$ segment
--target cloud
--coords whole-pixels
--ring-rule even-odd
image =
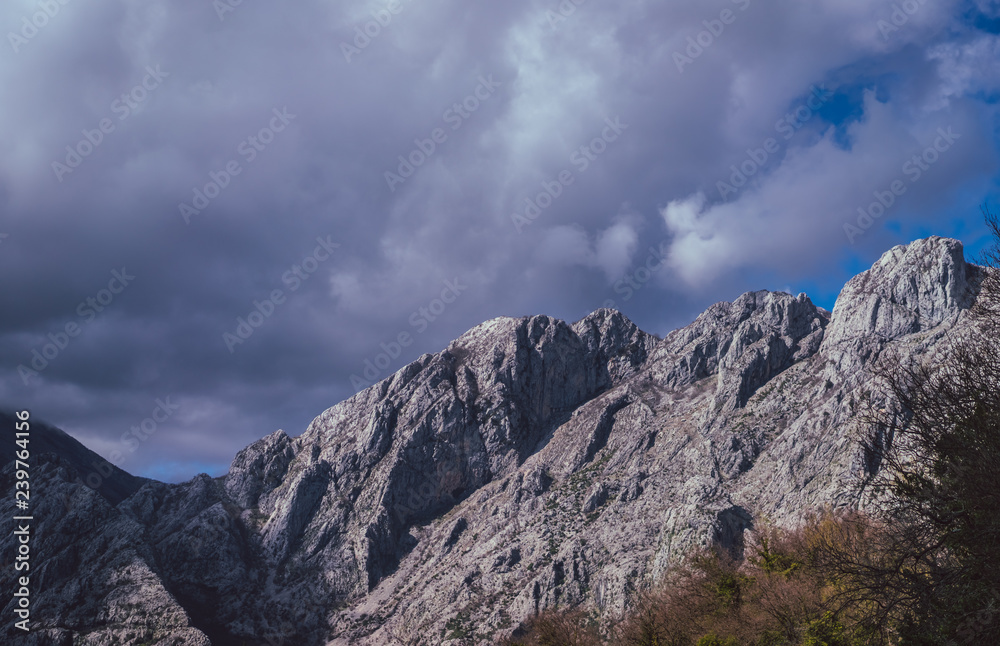
[[[834,260],[839,248],[831,240],[853,243],[856,237],[844,227],[858,226],[859,208],[866,208],[897,181],[906,193],[888,208],[886,218],[933,218],[968,180],[984,182],[983,168],[995,167],[994,154],[975,149],[975,142],[989,136],[974,110],[948,109],[930,97],[926,106],[903,105],[895,101],[880,102],[873,91],[864,91],[862,119],[847,128],[848,148],[837,143],[832,126],[809,145],[790,147],[778,163],[757,170],[749,152],[718,179],[712,201],[702,191],[671,202],[659,212],[672,236],[668,264],[692,289],[703,289],[719,278],[747,268],[815,271]],[[911,160],[940,140],[942,131],[953,132],[959,139],[946,150],[932,155],[935,161],[925,169]],[[745,186],[730,202],[732,186]]]
[[[613,220],[611,225],[598,231],[594,236],[589,236],[583,228],[577,225],[556,226],[546,229],[536,250],[539,261],[558,265],[591,267],[601,270],[609,282],[613,282],[630,266],[639,240],[638,228],[641,221],[636,215],[619,215]]]
[[[667,265],[620,307],[641,326],[657,334],[688,322],[708,304],[768,285],[841,284],[850,274],[842,259],[871,260],[887,247],[928,233],[978,235],[975,204],[996,193],[996,39],[969,2],[926,2],[897,29],[885,34],[878,23],[891,18],[892,5],[873,0],[780,1],[583,3],[563,20],[549,21],[557,2],[462,3],[455,0],[413,1],[363,40],[373,4],[306,1],[293,7],[243,3],[220,18],[211,3],[65,3],[38,28],[28,28],[38,5],[11,2],[0,7],[0,24],[26,40],[0,57],[0,202],[3,215],[0,272],[10,278],[0,294],[0,405],[26,408],[99,447],[111,446],[164,395],[189,403],[152,450],[138,449],[131,458],[137,472],[178,474],[228,462],[241,446],[280,427],[295,435],[319,412],[354,392],[350,377],[417,318],[430,323],[389,369],[441,348],[468,328],[495,316],[545,313],[575,320],[620,294],[614,286],[644,262],[650,247],[670,249]],[[962,137],[914,183],[887,214],[851,245],[843,228],[902,172],[902,165],[949,126]],[[18,371],[79,316],[77,306],[106,286],[110,271],[124,267],[137,277],[26,385]],[[519,236],[509,218],[565,170],[574,179]],[[342,245],[294,290],[284,278],[328,235]],[[724,8],[736,17],[680,72],[675,60]],[[770,137],[779,148],[731,195],[717,189]],[[232,353],[225,342],[277,289],[285,299]],[[419,315],[456,279],[469,288],[432,321]],[[580,154],[606,129],[609,118],[629,126],[582,167]],[[795,115],[819,85],[833,92],[831,99],[800,122]],[[187,224],[179,209],[200,193],[214,196]],[[168,74],[155,89],[135,90],[156,65]],[[385,177],[413,157],[412,173],[391,188]],[[270,131],[275,109],[296,115],[284,129]],[[58,177],[52,163],[66,164],[70,148],[81,162]],[[343,44],[366,43],[347,61]],[[788,140],[776,124],[796,122]]]

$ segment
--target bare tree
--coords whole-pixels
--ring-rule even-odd
[[[864,609],[873,630],[889,627],[904,644],[975,644],[1000,643],[1000,622],[994,620],[1000,592],[1000,270],[1000,222],[985,206],[983,212],[996,244],[980,258],[986,269],[979,277],[980,290],[967,327],[946,347],[938,348],[934,357],[905,357],[893,352],[884,356],[875,371],[881,386],[868,395],[864,447],[875,472],[864,485],[881,531],[872,532],[850,549],[821,549],[823,563],[841,582],[839,593],[847,602]]]

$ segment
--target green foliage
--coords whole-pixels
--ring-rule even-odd
[[[794,558],[789,554],[772,548],[772,539],[763,534],[755,554],[750,557],[750,561],[765,572],[784,576],[788,579],[803,566],[802,562]]]
[[[855,621],[856,608],[840,605],[836,595],[840,583],[815,565],[816,546],[825,542],[838,545],[854,536],[855,518],[829,515],[813,520],[795,531],[763,530],[746,550],[751,556],[742,563],[733,560],[726,553],[710,551],[692,555],[684,566],[676,567],[660,585],[642,594],[632,614],[617,626],[609,639],[574,642],[585,646],[887,646],[878,634],[873,636]],[[540,626],[552,627],[557,619],[550,614],[545,622],[529,624],[527,637],[518,641],[525,646],[545,646]]]
[[[529,620],[526,627],[528,633],[525,637],[504,642],[504,646],[598,646],[600,640],[595,619],[580,610],[569,609],[560,611],[556,610],[547,610]]]
[[[446,623],[444,631],[446,639],[474,639],[475,633],[471,626],[468,625],[469,617],[466,613],[460,613],[459,615],[451,619]]]
[[[851,646],[853,642],[845,637],[845,627],[836,618],[833,612],[825,612],[822,617],[809,623],[801,646]]]
[[[754,644],[754,646],[785,646],[789,644],[788,638],[779,630],[770,630],[764,629]]]
[[[734,573],[723,573],[716,582],[714,590],[716,598],[724,608],[734,608],[740,604],[743,596],[743,591],[750,581],[747,577]]]
[[[635,611],[617,626],[610,641],[589,633],[567,640],[577,622],[556,613],[527,626],[529,635],[516,646],[879,646],[982,646],[1000,643],[1000,387],[1000,218],[987,212],[987,221],[997,244],[983,258],[993,272],[975,272],[982,285],[969,319],[976,326],[962,329],[930,360],[926,354],[892,356],[888,348],[875,372],[885,387],[881,392],[851,394],[844,404],[852,411],[869,411],[859,419],[870,431],[864,443],[866,479],[861,495],[870,496],[872,515],[826,513],[789,532],[761,527],[744,563],[735,563],[716,553],[695,554],[637,601]],[[589,485],[588,470],[575,474],[574,487]],[[771,397],[775,382],[754,397]]]

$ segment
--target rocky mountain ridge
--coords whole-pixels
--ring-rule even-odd
[[[87,487],[79,460],[41,457],[32,477],[38,499],[35,628],[29,636],[7,633],[24,644],[491,644],[541,608],[591,602],[610,615],[624,611],[636,590],[654,580],[693,547],[714,542],[739,553],[744,532],[762,519],[789,526],[821,506],[853,507],[853,484],[873,468],[853,439],[853,422],[874,361],[889,348],[911,354],[931,353],[965,326],[984,270],[965,262],[959,241],[931,237],[895,248],[845,286],[831,314],[801,295],[755,291],[709,308],[694,322],[659,339],[643,332],[616,310],[599,310],[572,325],[546,316],[495,319],[474,327],[439,353],[425,355],[388,378],[321,413],[298,438],[277,431],[240,451],[223,479],[203,475],[180,485],[134,480],[107,491]],[[0,471],[4,511],[13,516],[13,464]],[[4,558],[13,560],[14,538],[2,538]],[[12,587],[10,567],[0,577]]]

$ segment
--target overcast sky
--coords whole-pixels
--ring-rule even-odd
[[[970,258],[987,241],[977,206],[998,201],[1000,7],[994,0],[811,0],[617,1],[573,0],[302,2],[14,0],[0,12],[0,275],[0,408],[31,410],[132,473],[170,481],[224,473],[239,448],[280,428],[295,436],[320,412],[427,352],[437,352],[466,330],[492,317],[546,314],[574,322],[600,306],[615,306],[648,332],[661,335],[687,323],[709,305],[757,288],[805,293],[830,310],[843,283],[892,246],[934,234],[960,238]]]

